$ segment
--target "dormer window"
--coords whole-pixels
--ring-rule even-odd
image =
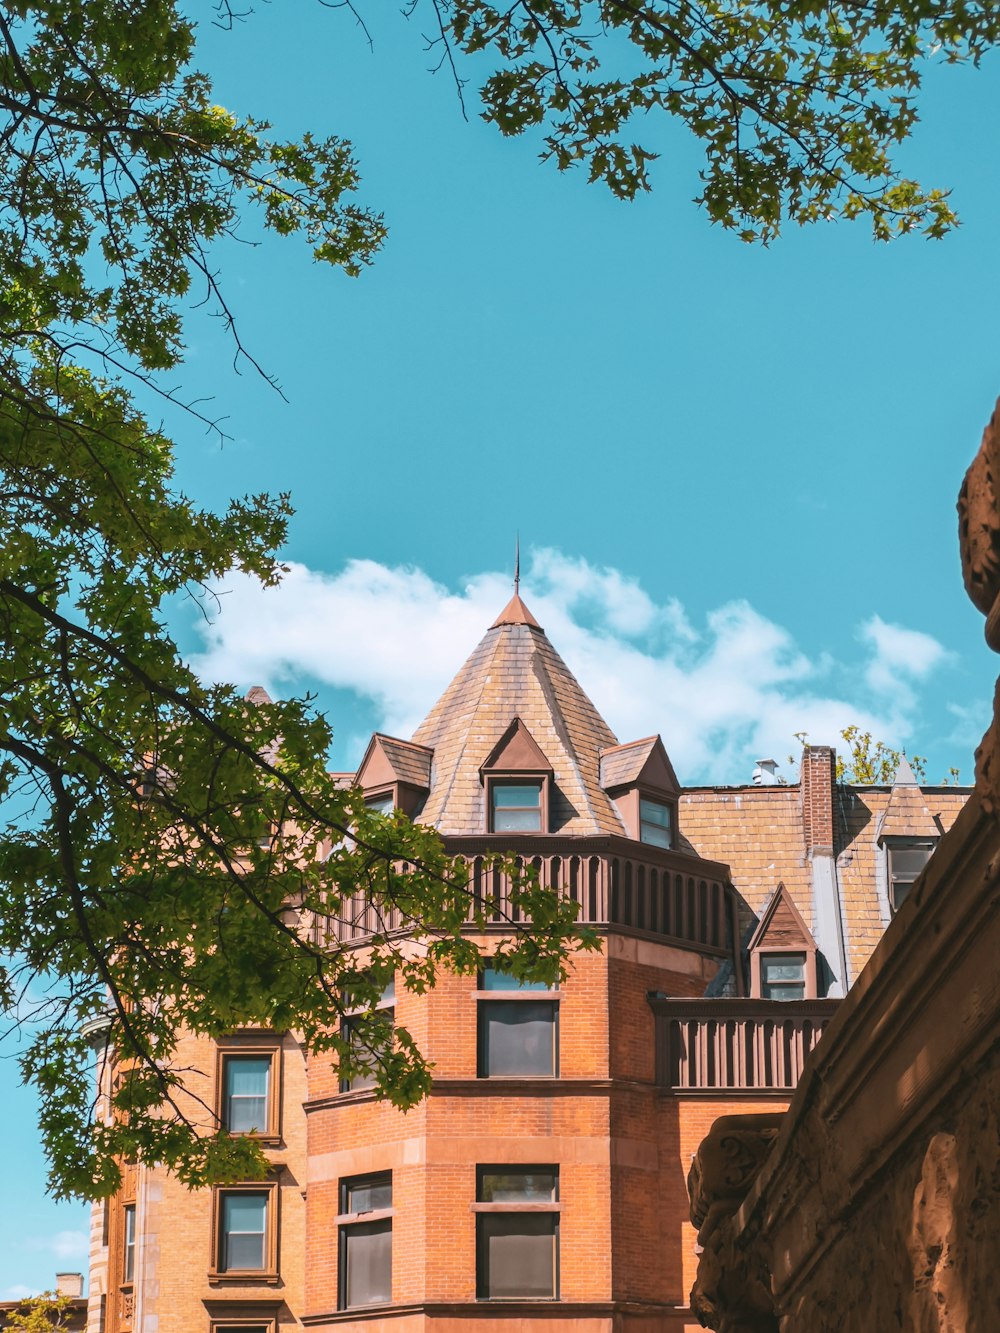
[[[389,793],[379,794],[366,798],[365,803],[366,807],[372,812],[387,816],[392,815],[395,808],[395,804],[392,792]]]
[[[640,796],[639,806],[640,822],[640,841],[662,848],[670,848],[673,842],[672,831],[672,810],[669,804]]]
[[[489,784],[491,797],[491,832],[542,832],[542,815],[543,807],[541,782],[525,782],[509,783],[494,780]]]
[[[549,814],[553,773],[550,763],[520,719],[514,717],[479,770],[485,791],[486,831],[492,833],[531,834],[550,832]]]

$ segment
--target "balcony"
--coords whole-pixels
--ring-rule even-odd
[[[662,850],[617,837],[561,839],[532,836],[518,838],[519,862],[534,869],[542,886],[555,890],[580,904],[579,922],[599,927],[614,927],[714,956],[727,958],[731,953],[730,904],[726,890],[728,867],[678,851]],[[498,850],[496,835],[444,839],[448,851],[469,866],[470,918],[474,907],[483,911],[490,926],[508,926],[522,922],[516,905],[511,902],[509,877],[485,864],[489,853]],[[413,929],[392,906],[376,908],[361,895],[344,902],[342,919],[331,926],[339,943],[360,943],[377,933],[394,933]]]
[[[658,1085],[676,1094],[709,1095],[731,1092],[789,1096],[797,1085],[804,1064],[840,1003],[838,999],[784,1001],[736,999],[676,999],[651,996],[649,1000],[656,1019],[656,1074]]]

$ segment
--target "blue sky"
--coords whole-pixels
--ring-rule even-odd
[[[711,226],[695,206],[699,149],[681,131],[650,122],[648,140],[660,152],[652,195],[625,206],[576,176],[538,165],[531,141],[505,141],[473,115],[464,123],[448,78],[428,75],[419,22],[375,13],[373,53],[346,15],[306,4],[264,7],[230,34],[206,28],[200,64],[216,75],[218,100],[236,111],[269,115],[280,132],[333,131],[353,139],[363,172],[362,199],[385,212],[390,238],[376,265],[357,282],[316,267],[294,242],[222,248],[217,256],[243,339],[284,388],[286,402],[246,369],[237,376],[220,322],[192,312],[189,360],[178,380],[192,396],[210,395],[231,439],[221,445],[181,416],[166,421],[178,440],[178,484],[203,503],[221,504],[232,492],[291,489],[296,506],[286,554],[294,566],[284,588],[265,597],[234,582],[213,625],[180,609],[176,632],[204,671],[283,692],[314,688],[335,724],[334,767],[353,768],[373,727],[408,733],[508,597],[515,532],[521,532],[525,597],[622,740],[660,730],[683,781],[742,781],[765,752],[784,762],[799,729],[824,742],[853,720],[928,758],[934,779],[954,763],[969,780],[973,747],[986,724],[996,669],[960,580],[954,499],[1000,388],[1000,351],[990,313],[998,309],[1000,185],[985,128],[997,123],[999,66],[935,72],[922,99],[922,123],[902,160],[926,184],[952,186],[964,226],[946,240],[873,245],[864,224],[822,224],[756,249]],[[0,1218],[0,1297],[49,1284],[57,1268],[85,1265],[85,1210],[47,1201],[31,1106],[7,1059],[0,1066],[15,1207]]]

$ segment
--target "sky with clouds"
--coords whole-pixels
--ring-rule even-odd
[[[991,53],[980,70],[932,70],[903,168],[929,185],[950,187],[964,225],[946,240],[874,245],[862,224],[796,229],[768,248],[746,247],[695,209],[700,149],[684,132],[649,118],[641,129],[656,152],[652,193],[630,206],[536,161],[539,142],[503,140],[474,114],[464,121],[447,74],[429,75],[420,9],[409,24],[392,5],[370,9],[371,48],[343,9],[263,5],[227,34],[204,21],[199,64],[215,73],[220,103],[272,119],[277,134],[336,133],[352,138],[361,165],[363,202],[385,212],[390,238],[374,266],[356,281],[316,268],[301,245],[262,240],[254,228],[215,256],[241,338],[282,387],[281,395],[235,359],[222,322],[192,294],[188,361],[172,387],[221,421],[221,438],[156,399],[147,408],[178,440],[177,484],[197,502],[221,506],[232,493],[292,491],[285,584],[267,594],[234,580],[207,621],[189,602],[176,608],[177,639],[205,673],[292,694],[312,689],[334,725],[333,767],[354,767],[373,728],[408,735],[510,596],[515,534],[521,532],[524,597],[621,740],[660,731],[683,781],[741,781],[759,756],[786,760],[798,731],[829,742],[850,722],[928,758],[932,778],[956,764],[965,778],[989,712],[996,667],[960,581],[954,500],[1000,388],[1000,353],[992,314],[1000,305],[1000,180],[993,143],[1000,62]],[[0,1298],[50,1285],[57,1269],[85,1264],[86,1210],[47,1200],[30,1096],[18,1087],[12,1050],[0,1051],[0,1100],[10,1148],[0,1235]]]
[[[906,746],[920,729],[922,704],[954,657],[933,635],[883,620],[876,612],[859,621],[842,657],[802,652],[791,628],[764,616],[743,599],[726,602],[693,618],[677,598],[656,602],[635,578],[550,548],[534,549],[522,565],[522,587],[534,613],[622,742],[660,731],[683,782],[747,782],[755,758],[787,756],[799,731],[815,742],[837,744],[842,730],[852,723]],[[280,587],[265,589],[241,575],[219,588],[213,616],[196,627],[204,646],[192,659],[204,679],[263,685],[275,696],[301,689],[303,680],[336,692],[348,692],[366,705],[373,728],[409,738],[510,594],[509,578],[504,571],[486,571],[464,578],[456,588],[440,584],[417,566],[397,567],[359,558],[333,574],[292,562]],[[358,763],[368,735],[356,732],[340,739],[334,758],[349,768]]]

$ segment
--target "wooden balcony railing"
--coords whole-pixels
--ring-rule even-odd
[[[541,884],[580,903],[579,921],[588,925],[625,927],[710,954],[728,956],[732,949],[726,888],[726,867],[679,852],[642,847],[624,838],[583,838],[562,841],[555,851],[555,839],[519,838],[519,861],[534,868]],[[492,925],[518,924],[521,920],[517,905],[511,901],[510,878],[487,864],[488,852],[497,848],[496,838],[445,838],[448,851],[469,865],[470,915],[479,907]],[[359,942],[373,934],[419,928],[390,906],[377,909],[360,894],[345,902],[342,919],[331,926],[339,942]]]
[[[789,1001],[730,999],[673,999],[649,997],[655,1015],[657,1083],[677,1093],[711,1093],[727,1091],[792,1092],[801,1076],[803,1065],[839,1004],[838,999]]]

